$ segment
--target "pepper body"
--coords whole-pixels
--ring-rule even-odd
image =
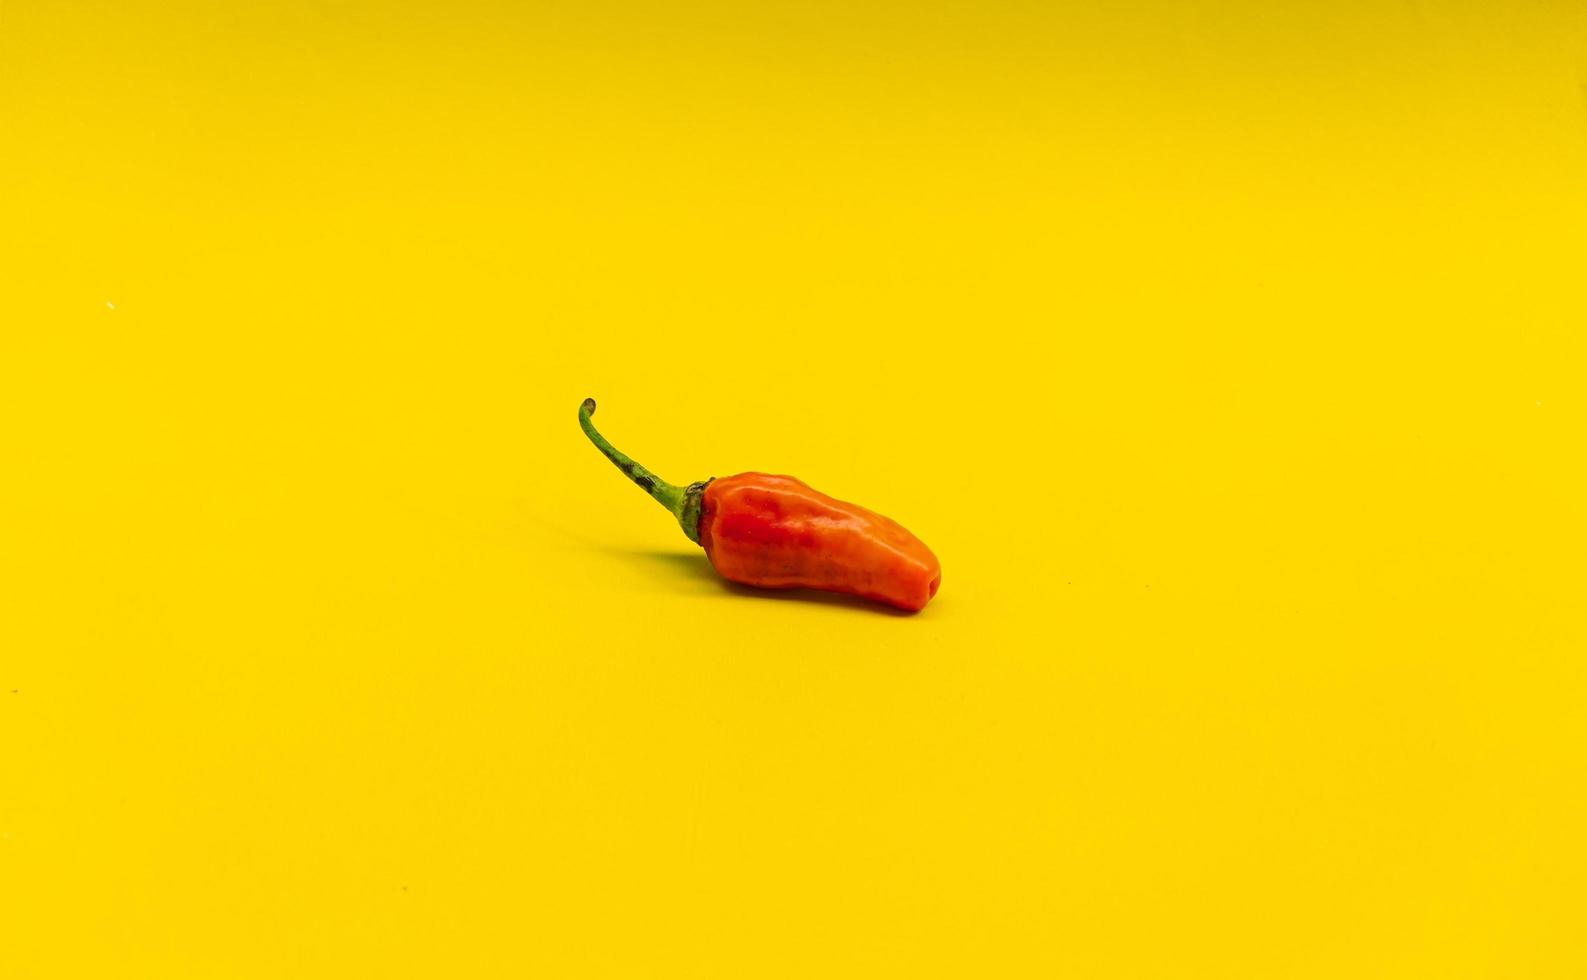
[[[927,546],[897,522],[862,507],[830,497],[791,477],[750,472],[711,481],[704,488],[697,536],[715,570],[728,580],[764,588],[807,588],[852,594],[914,612],[922,609],[936,592],[941,580],[940,563]]]
[[[772,589],[805,588],[850,594],[913,612],[922,609],[936,593],[941,580],[940,564],[930,549],[897,522],[862,507],[830,497],[791,477],[751,472],[679,486],[663,480],[609,443],[593,425],[594,399],[585,399],[579,410],[579,423],[586,436],[624,475],[670,512],[690,540],[702,545],[713,567],[725,578],[746,585]]]

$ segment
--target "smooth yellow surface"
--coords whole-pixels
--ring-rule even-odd
[[[1583,977],[1587,972],[1587,602],[1583,595],[1587,228],[1587,9],[1577,3],[783,3],[4,3],[0,25],[0,977],[1036,977]],[[574,411],[591,394],[613,442],[678,482],[755,468],[787,473],[900,519],[941,555],[943,591],[921,616],[727,590],[672,523],[583,442]]]

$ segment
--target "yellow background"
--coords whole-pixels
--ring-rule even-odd
[[[0,977],[1580,977],[1587,973],[1587,617],[1583,611],[1587,8],[1577,3],[827,3],[2,2],[0,30]],[[674,481],[770,469],[893,515],[934,546],[945,568],[941,594],[919,617],[724,588],[672,522],[590,449],[574,419],[587,394],[613,442]]]

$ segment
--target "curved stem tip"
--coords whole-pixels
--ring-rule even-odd
[[[594,426],[591,418],[597,406],[593,398],[585,398],[579,409],[579,423],[587,437],[609,460],[633,482],[674,515],[691,541],[698,543],[698,528],[700,509],[700,496],[707,481],[684,488],[668,483],[611,445]]]

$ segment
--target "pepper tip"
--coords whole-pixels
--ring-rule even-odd
[[[586,397],[581,405],[581,410],[586,413],[593,414],[596,409],[596,403],[594,399]]]

